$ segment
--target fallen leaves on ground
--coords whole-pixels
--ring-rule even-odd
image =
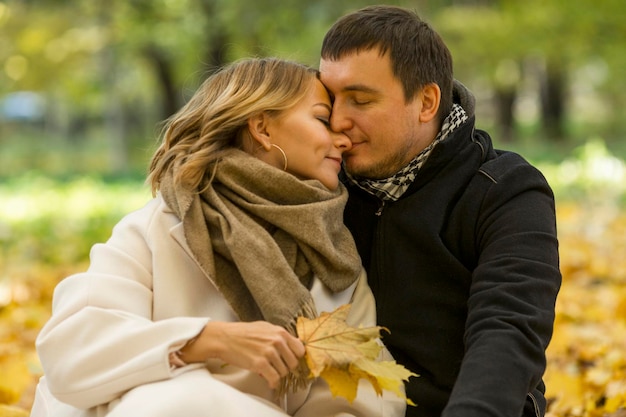
[[[22,408],[6,405],[0,404],[0,417],[27,417],[29,416],[29,412]]]
[[[35,387],[42,372],[35,348],[35,339],[41,328],[48,319],[51,311],[50,303],[54,287],[59,280],[72,270],[61,266],[47,267],[40,265],[22,265],[5,269],[6,276],[0,282],[0,405],[6,406],[0,409],[0,417],[19,415],[16,410],[30,410],[34,397]]]
[[[410,376],[418,376],[393,361],[382,361],[377,359],[383,348],[380,342],[380,332],[383,328],[379,326],[354,328],[348,325],[346,321],[351,305],[346,304],[329,313],[325,312],[315,319],[299,318],[297,324],[298,335],[304,344],[306,351],[305,358],[312,377],[322,377],[328,384],[333,396],[341,396],[352,402],[356,397],[358,386],[360,379],[366,379],[371,383],[378,395],[382,395],[382,390],[388,390],[407,400],[408,404],[414,405],[410,400],[406,399],[403,388],[403,381],[407,381]]]
[[[626,215],[608,201],[591,205],[564,205],[558,208],[558,216],[561,266],[563,281],[556,308],[555,332],[547,353],[548,361],[545,379],[549,404],[547,417],[626,417]]]
[[[626,214],[613,199],[597,197],[591,203],[557,203],[557,212],[563,285],[557,301],[555,331],[548,352],[546,379],[548,406],[547,417],[626,417]],[[113,221],[104,222],[98,229],[106,230],[102,236],[91,235],[80,240],[81,232],[73,230],[76,240],[49,240],[57,234],[50,234],[47,229],[40,231],[41,238],[31,236],[32,231],[0,223],[0,402],[6,410],[28,410],[32,404],[34,388],[41,371],[34,347],[35,336],[50,315],[50,301],[54,285],[62,278],[86,266],[73,260],[74,254],[91,245],[92,241],[106,238]],[[52,247],[59,249],[51,255],[44,249]],[[338,373],[329,377],[338,380],[343,374]],[[61,263],[63,255],[69,258]],[[333,372],[329,367],[326,376]]]

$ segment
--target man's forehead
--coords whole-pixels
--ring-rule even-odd
[[[337,59],[321,59],[319,68],[320,72],[320,78],[325,85],[332,84],[351,84],[357,84],[373,88],[371,84],[393,75],[388,59],[385,55],[381,56],[376,49],[367,51],[362,51],[343,56]]]

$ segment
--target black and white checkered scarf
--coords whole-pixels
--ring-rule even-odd
[[[369,193],[374,195],[384,201],[396,201],[403,195],[415,179],[418,172],[436,145],[446,139],[447,136],[456,129],[468,119],[468,115],[460,105],[455,103],[450,113],[444,121],[441,130],[431,144],[423,150],[408,164],[398,172],[392,176],[384,179],[371,179],[354,177],[346,172],[347,176],[350,181]]]

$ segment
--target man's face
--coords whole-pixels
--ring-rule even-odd
[[[331,118],[331,128],[335,131],[345,133],[352,141],[352,149],[343,154],[344,164],[349,174],[376,179],[387,178],[409,163],[414,157],[433,140],[419,119],[422,102],[418,97],[406,103],[401,82],[394,77],[388,54],[380,55],[377,48],[344,56],[337,60],[322,59],[320,63],[321,80],[330,92],[334,100]]]

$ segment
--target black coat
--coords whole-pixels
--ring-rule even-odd
[[[379,199],[344,181],[351,192],[345,212],[345,221],[354,236],[376,299],[378,323],[391,331],[383,339],[397,361],[420,375],[407,384],[407,394],[418,406],[407,408],[407,416],[464,416],[514,417],[544,415],[546,406],[542,376],[546,366],[545,351],[552,334],[555,302],[561,280],[559,269],[554,196],[543,175],[517,154],[494,150],[488,134],[475,129],[473,116],[434,149],[409,189],[398,201],[382,205]]]

